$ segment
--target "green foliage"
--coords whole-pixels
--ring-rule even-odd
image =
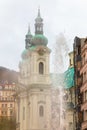
[[[15,119],[12,118],[2,117],[0,119],[0,130],[16,130],[16,123]]]

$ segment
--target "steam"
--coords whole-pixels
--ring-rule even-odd
[[[64,67],[64,62],[66,61],[64,61],[66,57],[67,55],[68,57],[69,48],[68,47],[66,38],[63,33],[61,33],[57,36],[56,41],[54,45],[54,58],[52,59],[54,59],[53,63],[54,67],[54,73],[61,73],[62,72]]]

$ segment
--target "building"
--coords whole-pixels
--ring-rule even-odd
[[[15,87],[16,87],[15,83],[10,82],[10,83],[7,81],[2,82],[4,83],[0,82],[0,118],[4,117],[11,118],[15,118],[15,96],[14,98],[15,91]]]
[[[86,90],[87,90],[86,82],[87,78],[86,74],[87,70],[86,64],[87,54],[86,55],[87,49],[87,43],[85,38],[81,38],[75,37],[74,44],[74,61],[75,75],[74,80],[75,78],[75,106],[76,118],[75,116],[76,128],[78,130],[86,130],[87,128],[87,100],[86,96],[87,96]]]
[[[80,90],[80,92],[82,95],[81,112],[82,110],[83,115],[83,119],[81,125],[81,130],[87,130],[87,39],[83,40],[83,42],[81,44],[81,66],[80,73],[82,76],[82,82]]]
[[[3,117],[8,118],[15,119],[15,94],[17,79],[18,74],[17,72],[4,67],[0,66],[0,119]]]
[[[82,100],[82,93],[81,95],[80,90],[82,82],[82,76],[80,75],[81,63],[81,43],[82,41],[80,40],[83,40],[77,37],[75,37],[74,42],[74,46],[73,44],[74,50],[74,65],[75,73],[74,77],[75,85],[75,124],[76,130],[81,130],[82,116],[81,108]]]
[[[21,55],[22,59],[19,64],[20,74],[19,72],[18,85],[17,106],[17,113],[16,117],[17,126],[17,130],[46,130],[59,130],[57,129],[66,130],[74,130],[77,128],[78,124],[79,115],[81,111],[77,111],[77,108],[79,108],[78,103],[81,95],[76,94],[77,90],[81,90],[78,87],[77,82],[81,76],[78,77],[74,79],[74,71],[77,72],[80,64],[77,62],[77,58],[73,64],[73,59],[78,57],[75,50],[74,53],[69,53],[70,59],[70,64],[68,69],[64,74],[54,74],[54,78],[52,78],[52,76],[49,71],[50,56],[51,50],[47,47],[48,39],[44,36],[43,27],[43,19],[42,19],[40,14],[40,10],[38,8],[38,14],[36,19],[35,20],[35,34],[34,36],[31,34],[30,27],[28,28],[28,32],[25,39],[25,48]],[[64,82],[65,84],[65,88],[62,88],[62,96],[60,97],[61,93],[58,87],[64,86]],[[78,46],[77,45],[76,42],[74,48]],[[63,99],[62,104],[61,101],[62,97]],[[78,53],[80,53],[79,51],[78,49]],[[75,71],[74,69],[75,66]],[[64,76],[64,81],[63,79]],[[62,106],[62,111],[61,109]]]
[[[64,72],[64,78],[65,76],[64,80],[65,84],[64,96],[65,110],[65,126],[66,130],[75,130],[75,116],[73,115],[75,115],[74,111],[75,103],[75,93],[74,78],[74,69],[73,56],[73,52],[70,52],[69,55],[69,66],[68,70]]]
[[[28,30],[25,41],[25,49],[22,54],[22,60],[19,64],[20,71],[19,78],[19,91],[17,99],[17,112],[18,110],[17,117],[17,129],[24,130],[46,130],[50,130],[51,128],[51,83],[49,70],[50,56],[51,50],[47,47],[48,39],[44,36],[43,27],[43,20],[41,17],[40,13],[40,9],[38,9],[38,14],[36,19],[35,20],[35,35],[33,36],[30,31],[30,27]]]

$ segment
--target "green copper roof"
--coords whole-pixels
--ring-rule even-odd
[[[43,19],[41,17],[40,12],[40,8],[38,8],[38,14],[36,19],[34,20],[38,23],[43,21]]]
[[[32,45],[34,46],[29,47],[29,50],[33,50],[36,49],[36,46]]]
[[[26,49],[24,49],[21,55],[22,58],[25,59],[27,58],[27,54],[28,50]]]
[[[64,84],[66,85],[64,85],[66,89],[68,89],[72,87],[73,85],[74,87],[74,68],[72,67],[73,68],[69,68],[66,72],[65,70],[64,77]]]
[[[28,58],[28,51],[31,50],[29,51],[36,49],[36,46],[32,45],[34,46],[29,47],[28,49],[24,49],[21,55],[22,59],[25,60]]]
[[[22,53],[23,56],[25,54],[29,51],[26,49],[24,49]]]
[[[44,35],[40,34],[35,34],[37,35],[33,36],[32,40],[32,44],[37,45],[47,45],[48,41],[48,40]]]

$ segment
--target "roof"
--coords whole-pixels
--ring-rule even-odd
[[[36,46],[32,45],[29,49],[29,50],[33,50],[36,49]]]
[[[64,72],[64,86],[67,90],[68,89],[74,86],[74,67],[69,68],[67,71]]]
[[[26,49],[24,49],[21,55],[22,59],[26,59],[27,57],[28,50]]]
[[[48,39],[42,34],[36,34],[36,35],[32,37],[32,44],[37,45],[47,45],[48,41]]]

